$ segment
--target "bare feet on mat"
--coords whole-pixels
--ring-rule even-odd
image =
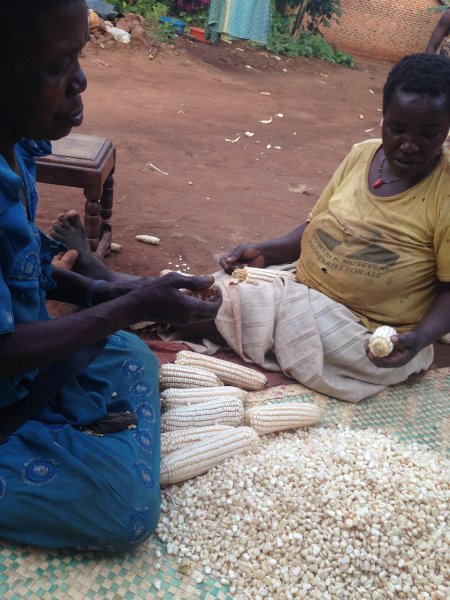
[[[85,271],[95,258],[91,250],[88,242],[85,233],[79,214],[74,210],[70,210],[67,214],[62,213],[58,216],[58,220],[54,222],[49,232],[50,237],[65,244],[69,250],[75,250],[78,254],[74,265],[77,272]]]

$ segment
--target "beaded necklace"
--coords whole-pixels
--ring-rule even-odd
[[[389,184],[397,182],[402,181],[402,178],[397,178],[389,180],[384,180],[381,176],[381,172],[387,157],[383,157],[382,161],[380,163],[379,167],[377,171],[377,177],[371,186],[375,189],[382,185]],[[433,159],[437,163],[440,158],[442,153],[442,148]]]
[[[396,182],[401,181],[401,178],[397,178],[385,181],[381,176],[381,172],[386,159],[386,157],[384,157],[381,162],[377,172],[377,179],[373,182],[372,186],[373,188],[377,188],[385,184],[390,184]]]

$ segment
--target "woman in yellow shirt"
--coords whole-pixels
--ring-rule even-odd
[[[357,144],[339,167],[309,216],[308,220],[286,236],[265,242],[241,244],[221,259],[220,264],[228,274],[241,265],[263,267],[296,261],[297,280],[305,286],[286,283],[280,284],[287,288],[307,286],[308,301],[300,304],[305,311],[298,337],[292,334],[292,319],[283,335],[291,337],[287,348],[277,332],[284,314],[290,310],[283,293],[273,301],[277,309],[269,338],[261,330],[261,323],[255,317],[255,306],[262,306],[260,301],[252,300],[251,318],[247,317],[247,301],[242,299],[244,288],[240,286],[238,310],[234,291],[225,294],[224,304],[215,322],[221,335],[241,354],[260,364],[269,366],[267,357],[274,354],[281,369],[311,388],[354,402],[389,384],[404,380],[413,372],[428,368],[432,360],[432,343],[450,330],[450,158],[443,146],[450,127],[450,60],[433,54],[416,54],[404,58],[393,67],[384,86],[382,139]],[[393,337],[394,351],[386,358],[375,358],[367,348],[367,338],[378,325],[391,325],[400,333]],[[248,332],[257,331],[265,347],[256,351],[257,341]],[[229,325],[239,312],[240,331]],[[300,352],[295,359],[299,344],[307,344],[311,352]],[[323,312],[336,313],[321,326]],[[310,360],[314,364],[303,370],[297,364]],[[316,322],[305,337],[311,318]],[[281,357],[285,349],[287,356],[285,365]],[[348,328],[342,324],[347,318],[351,324]],[[288,303],[296,304],[295,293]],[[340,334],[330,335],[337,328]]]

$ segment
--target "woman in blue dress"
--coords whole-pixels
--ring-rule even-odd
[[[155,528],[159,517],[159,425],[158,364],[150,350],[135,336],[120,330],[141,320],[184,324],[214,317],[221,302],[205,302],[181,293],[178,288],[203,289],[212,285],[212,277],[186,277],[175,273],[159,279],[113,276],[107,282],[53,267],[51,261],[62,245],[42,234],[34,224],[37,200],[34,157],[50,151],[50,144],[38,140],[62,138],[83,121],[82,95],[87,83],[78,57],[89,36],[85,0],[17,0],[1,3],[0,66],[3,80],[0,95],[0,537],[43,547],[116,550],[129,550],[147,538]],[[67,301],[86,308],[77,313],[51,320],[46,309],[46,298]]]

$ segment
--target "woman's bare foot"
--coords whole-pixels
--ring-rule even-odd
[[[58,268],[66,270],[72,270],[76,261],[78,257],[78,252],[72,249],[65,252],[60,253],[54,257],[52,261],[52,265]]]
[[[74,210],[70,210],[67,214],[61,213],[49,231],[49,236],[56,240],[65,244],[69,250],[75,250],[78,254],[73,266],[75,271],[84,274],[88,272],[93,262],[95,262],[96,258],[91,250],[88,242],[85,233],[79,214]]]
[[[66,256],[69,251],[75,251],[77,256],[73,263],[68,267],[80,274],[95,279],[102,279],[106,281],[112,281],[137,279],[136,276],[113,272],[92,252],[86,237],[84,228],[78,213],[74,210],[70,210],[67,214],[61,213],[49,231],[49,236],[58,241],[63,243],[67,246],[68,250],[64,256],[66,264],[72,260],[74,254]],[[65,265],[61,265],[63,269]]]

